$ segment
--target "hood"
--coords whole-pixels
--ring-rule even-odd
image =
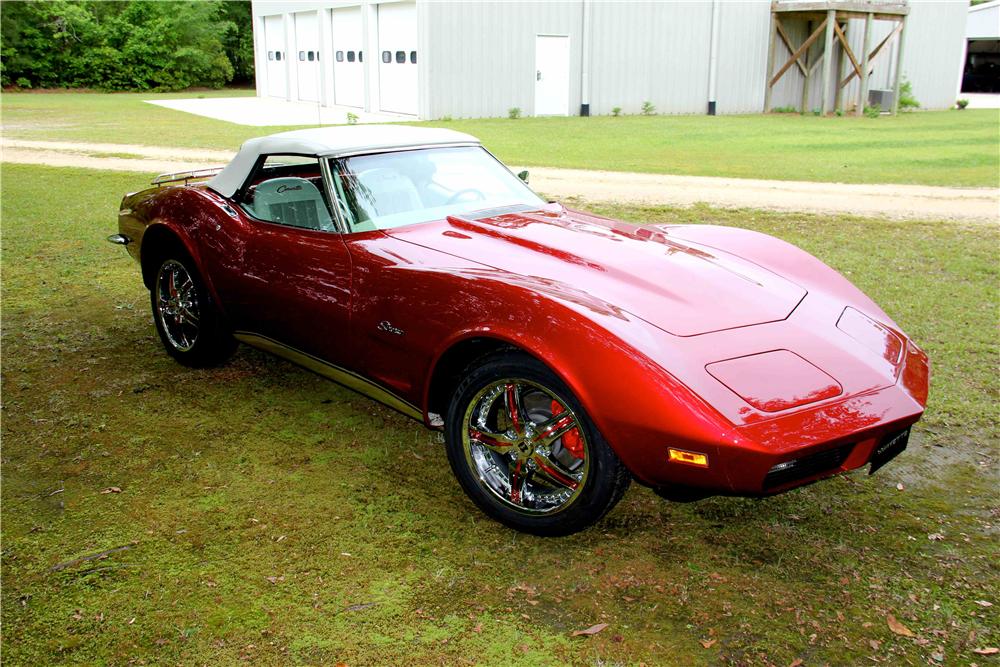
[[[586,292],[676,336],[690,336],[786,319],[806,294],[805,288],[736,254],[673,237],[668,229],[626,224],[567,210],[557,205],[538,211],[506,213],[492,212],[449,218],[445,222],[410,226],[388,231],[391,236],[521,276],[559,282]]]

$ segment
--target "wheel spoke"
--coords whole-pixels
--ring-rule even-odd
[[[521,400],[521,390],[519,385],[515,383],[509,383],[505,386],[504,395],[505,406],[510,423],[517,434],[521,434],[524,430],[524,421],[526,414],[523,408]]]
[[[578,425],[574,416],[568,412],[563,412],[555,415],[541,424],[539,424],[531,441],[537,446],[546,446],[550,445],[568,432],[578,427]]]
[[[502,434],[488,431],[484,429],[474,427],[469,429],[469,438],[491,450],[503,454],[509,452],[515,441],[504,434]]]
[[[563,487],[575,490],[579,484],[578,480],[573,477],[568,473],[564,472],[552,461],[541,454],[535,453],[532,458],[536,466],[534,476],[539,477],[551,485],[559,487]]]
[[[191,308],[186,306],[181,306],[181,311],[186,321],[196,327],[197,327],[199,323],[199,319],[197,315],[193,312]]]
[[[509,477],[510,485],[510,498],[511,502],[520,505],[522,501],[522,495],[524,479],[521,473],[523,463],[519,459],[512,469]]]
[[[168,278],[168,291],[170,298],[177,298],[178,289],[177,291],[176,269],[172,269],[169,273]]]

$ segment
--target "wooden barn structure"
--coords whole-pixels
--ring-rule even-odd
[[[809,111],[811,83],[819,68],[821,78],[819,111],[824,114],[833,111],[841,112],[852,106],[847,93],[853,80],[858,79],[853,107],[855,114],[862,115],[869,103],[869,77],[879,59],[891,59],[896,63],[892,75],[892,95],[888,105],[893,115],[898,111],[901,80],[903,47],[910,8],[907,3],[897,3],[833,0],[808,1],[796,0],[777,0],[771,3],[771,17],[766,74],[764,112],[770,112],[773,88],[791,68],[796,67],[801,73],[801,112]],[[876,21],[890,23],[889,28],[876,46],[872,47]],[[780,43],[787,50],[788,56],[778,68]],[[852,40],[849,31],[863,30],[860,42]],[[796,47],[792,34],[805,35]]]

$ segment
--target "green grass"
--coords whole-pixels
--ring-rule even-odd
[[[422,124],[451,128],[476,135],[505,162],[517,165],[789,180],[997,187],[1000,183],[1000,114],[997,109],[914,113],[876,119],[785,114],[738,116],[659,116],[538,118],[437,121]],[[11,138],[127,143],[235,150],[245,139],[285,130],[292,126],[258,127],[240,126],[146,104],[145,99],[191,97],[190,93],[165,95],[139,94],[6,93],[2,99],[4,135]],[[202,95],[228,95],[230,90]],[[236,91],[249,96],[253,91]]]
[[[601,210],[634,220],[720,222],[764,230],[800,244],[849,275],[929,351],[935,368],[930,409],[904,455],[873,478],[857,473],[762,501],[723,498],[673,505],[636,486],[600,525],[574,537],[546,540],[517,534],[483,518],[463,496],[433,435],[412,421],[282,361],[243,347],[226,367],[186,370],[161,351],[137,268],[120,249],[108,243],[120,194],[148,181],[143,175],[5,165],[1,209],[3,223],[2,618],[5,664],[234,664],[385,664],[588,665],[815,664],[926,664],[940,651],[948,664],[988,663],[971,649],[999,644],[1000,579],[997,569],[997,234],[994,228],[720,210],[607,207]],[[129,549],[53,572],[54,564],[127,544]],[[894,636],[885,623],[889,612],[916,633],[916,640]],[[601,621],[610,627],[590,639],[571,638],[570,632]]]

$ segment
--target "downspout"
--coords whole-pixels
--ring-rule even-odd
[[[581,0],[582,8],[582,38],[581,67],[581,101],[580,116],[590,116],[590,78],[591,56],[591,2],[588,0]]]
[[[710,45],[709,81],[708,102],[708,115],[716,115],[717,74],[718,66],[718,48],[721,0],[712,0],[712,11]]]

